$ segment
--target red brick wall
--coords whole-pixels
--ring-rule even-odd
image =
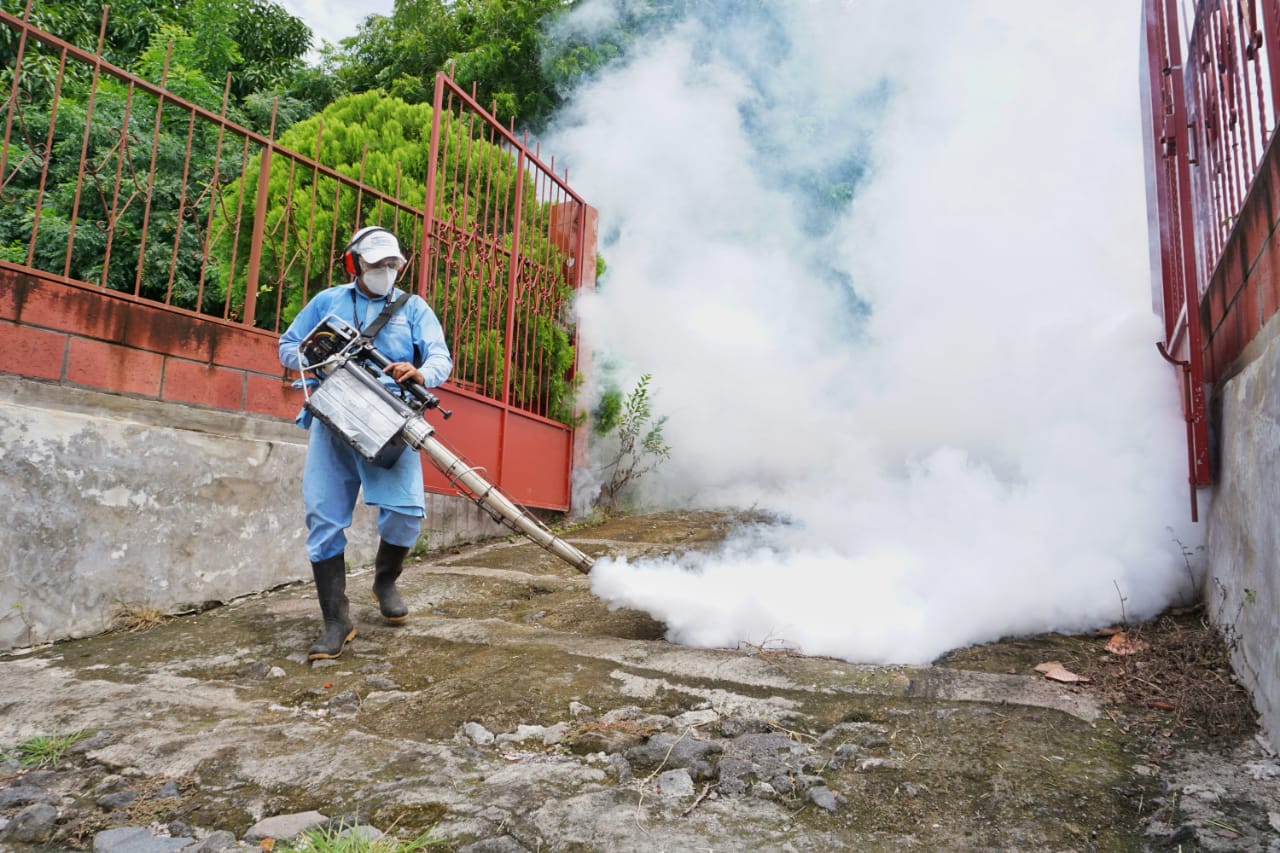
[[[40,276],[28,270],[0,265],[0,371],[110,392],[232,411],[292,419],[301,403],[277,357],[277,335],[130,297],[123,294]]]
[[[302,404],[301,392],[291,388],[292,379],[278,362],[276,334],[164,306],[115,292],[45,276],[0,262],[0,372],[114,393],[292,420]],[[444,442],[464,454],[470,464],[484,467],[492,481],[526,506],[563,511],[569,507],[571,440],[568,428],[531,415],[505,411],[496,401],[449,386],[437,390],[444,408],[457,411],[457,418],[446,422],[433,413],[430,419]],[[431,465],[423,465],[427,491],[453,495],[457,492]]]
[[[1228,375],[1244,350],[1268,321],[1276,314],[1280,301],[1280,243],[1274,238],[1276,225],[1280,218],[1280,149],[1273,144],[1268,150],[1200,305],[1205,381],[1214,383]]]

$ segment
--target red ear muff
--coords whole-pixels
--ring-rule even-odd
[[[358,265],[356,260],[360,254],[354,250],[367,235],[378,230],[396,237],[393,233],[383,228],[375,226],[370,226],[360,230],[354,239],[343,249],[340,257],[344,272],[352,278],[356,277],[358,270]]]

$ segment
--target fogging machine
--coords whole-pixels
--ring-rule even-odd
[[[333,314],[318,323],[297,346],[307,410],[349,444],[363,458],[382,467],[391,467],[406,448],[421,449],[452,485],[498,521],[528,538],[585,574],[591,570],[592,559],[548,530],[540,521],[486,480],[478,472],[434,437],[434,428],[422,417],[425,410],[437,409],[446,420],[452,415],[426,387],[414,382],[395,382],[394,390],[382,381],[391,362],[355,327]],[[320,383],[312,391],[312,380]]]

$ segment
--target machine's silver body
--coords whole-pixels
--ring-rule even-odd
[[[402,402],[389,395],[385,388],[362,368],[348,361],[334,367],[317,389],[308,396],[307,408],[319,419],[344,438],[362,457],[385,467],[391,466],[407,446],[401,435],[407,421],[419,415]]]

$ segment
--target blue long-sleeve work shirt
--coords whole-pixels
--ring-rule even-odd
[[[388,321],[374,338],[374,346],[391,361],[412,363],[422,373],[425,387],[435,387],[443,383],[451,373],[453,362],[439,322],[429,305],[419,296],[413,295]],[[315,295],[295,318],[279,341],[279,359],[285,367],[295,370],[300,369],[297,346],[322,319],[333,314],[362,330],[373,323],[386,305],[387,299],[395,298],[402,292],[393,288],[385,298],[369,299],[353,282],[330,288]]]

